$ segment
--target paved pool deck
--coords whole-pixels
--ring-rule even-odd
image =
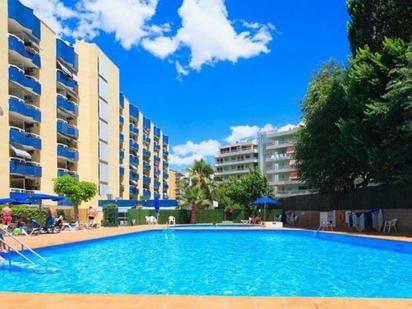
[[[388,308],[407,308],[412,309],[412,299],[384,299],[334,298],[311,298],[289,297],[229,297],[181,296],[111,295],[69,294],[62,294],[0,293],[0,308],[10,309],[41,308],[138,308],[174,308],[178,309],[195,308],[220,308],[224,309],[235,308],[252,308],[256,309],[265,308],[280,308],[284,309],[301,308],[323,309],[330,308],[336,309],[345,308],[373,309]],[[42,235],[30,237],[18,237],[33,248],[37,248],[101,238],[156,229],[164,229],[166,225],[157,225],[155,226],[144,226],[109,228],[102,228],[94,230],[85,230]],[[412,237],[381,235],[366,235],[362,234],[335,232],[341,234],[362,236],[412,242]],[[272,229],[270,228],[254,227],[246,229]]]

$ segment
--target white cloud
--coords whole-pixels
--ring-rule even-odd
[[[253,138],[255,138],[260,129],[258,126],[240,125],[238,126],[233,126],[229,129],[231,129],[231,134],[225,138],[225,141],[229,143],[235,143],[244,141]]]
[[[60,35],[70,35],[71,31],[69,27],[64,25],[64,21],[71,19],[76,17],[76,12],[72,9],[66,6],[58,0],[21,0],[23,4],[33,9],[37,17],[38,17],[48,25],[55,32]]]
[[[78,30],[74,34],[76,37],[90,39],[95,37],[99,31],[103,31],[107,33],[113,33],[115,37],[121,44],[124,48],[129,49],[134,45],[138,45],[142,39],[150,33],[150,26],[147,24],[156,12],[158,0],[84,0],[77,6],[77,10],[81,13]]]
[[[61,37],[72,37],[76,39],[92,40],[102,32],[113,34],[118,42],[127,50],[135,46],[140,46],[157,57],[163,59],[175,55],[171,62],[175,64],[179,76],[188,75],[190,70],[200,70],[205,65],[213,65],[220,61],[228,61],[235,63],[240,59],[246,59],[270,52],[268,45],[272,38],[273,27],[270,23],[264,24],[242,20],[235,22],[230,19],[224,0],[183,0],[178,12],[182,25],[177,29],[172,29],[171,23],[157,24],[153,23],[152,19],[156,12],[159,1],[168,0],[84,0],[74,1],[65,5],[62,0],[22,0],[25,4],[34,9],[36,14],[43,20]],[[179,53],[181,49],[186,49],[188,52]],[[173,30],[176,35],[168,35]],[[182,60],[185,56],[190,58]]]
[[[271,32],[274,27],[270,24],[264,24],[243,22],[242,25],[246,30],[239,33],[235,30],[234,25],[228,17],[228,13],[225,5],[224,0],[183,0],[183,3],[179,10],[179,15],[182,20],[182,25],[174,37],[169,37],[163,36],[152,39],[146,39],[143,46],[162,59],[176,52],[179,47],[186,47],[190,49],[190,60],[188,65],[191,69],[200,70],[204,64],[212,65],[219,61],[230,61],[235,63],[241,58],[250,58],[263,53],[269,53],[268,43],[272,40]]]
[[[179,145],[172,147],[172,153],[170,157],[170,163],[176,165],[190,165],[196,160],[204,159],[208,157],[212,157],[216,156],[219,152],[219,148],[221,144],[216,140],[207,140],[199,143],[194,143],[191,141],[186,142],[185,144]]]

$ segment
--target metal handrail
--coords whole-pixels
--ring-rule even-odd
[[[31,248],[27,245],[15,237],[8,231],[3,228],[0,229],[5,232],[6,235],[10,237],[14,240],[18,242],[22,247],[22,250],[27,249],[29,251],[41,260],[46,263],[47,263],[47,260],[36,252]]]
[[[11,249],[23,258],[30,263],[34,265],[36,265],[35,263],[23,254],[18,250],[16,249],[12,246],[3,240],[1,238],[0,241],[2,243],[9,248],[9,252],[10,250]]]

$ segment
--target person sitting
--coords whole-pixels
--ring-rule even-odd
[[[254,223],[256,224],[260,224],[262,222],[262,218],[261,218],[260,214],[257,214],[254,219]]]

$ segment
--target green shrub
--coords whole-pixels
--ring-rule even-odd
[[[40,210],[36,207],[32,207],[25,205],[13,205],[9,207],[12,209],[12,216],[14,219],[18,219],[22,216],[28,219],[29,220],[34,220],[41,224],[45,224],[46,219],[48,214],[47,213],[47,209],[42,209]]]
[[[118,216],[118,209],[117,205],[113,204],[108,204],[103,207],[103,221],[102,225],[108,227],[118,227],[119,223]]]

